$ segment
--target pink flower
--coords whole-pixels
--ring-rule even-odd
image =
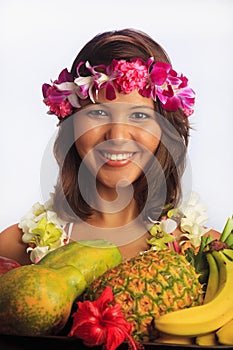
[[[54,113],[56,115],[60,118],[64,118],[67,116],[71,115],[73,111],[73,108],[69,102],[65,100],[63,101],[59,104],[52,103],[52,102],[48,100],[44,103],[50,107],[50,113]]]
[[[134,340],[130,335],[131,331],[131,324],[127,322],[123,315],[119,304],[115,303],[112,291],[110,287],[106,287],[106,288],[100,297],[96,300],[92,302],[88,300],[83,302],[77,302],[78,307],[77,311],[73,315],[73,323],[72,328],[68,336],[74,336],[83,339],[85,345],[90,346],[105,345],[106,350],[115,350],[127,337],[129,340],[133,350],[138,350]]]
[[[141,59],[131,59],[130,63],[125,60],[113,60],[114,68],[115,71],[119,71],[123,74],[119,77],[114,81],[114,83],[120,93],[124,93],[127,94],[131,92],[136,89],[143,89],[147,82],[147,78],[148,74],[147,68]]]
[[[56,114],[59,118],[63,118],[73,113],[73,107],[78,107],[78,104],[72,103],[70,102],[74,99],[69,99],[74,93],[72,89],[62,89],[58,87],[64,85],[72,87],[73,83],[72,84],[73,79],[72,75],[68,71],[66,68],[60,74],[57,80],[54,81],[52,86],[48,84],[42,84],[42,91],[44,99],[44,103],[51,109],[49,110],[51,114]]]

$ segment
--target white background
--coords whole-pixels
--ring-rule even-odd
[[[145,31],[162,45],[168,53],[176,70],[185,74],[189,78],[191,86],[197,93],[195,113],[190,119],[194,128],[191,134],[189,153],[190,165],[187,172],[185,181],[191,182],[193,190],[199,193],[202,203],[208,207],[208,225],[221,231],[227,218],[233,214],[233,194],[232,187],[233,167],[232,163],[233,123],[232,115],[233,93],[233,1],[229,0],[114,0],[39,0],[0,0],[0,28],[1,32],[0,79],[1,118],[0,157],[0,230],[18,221],[36,201],[44,202],[52,189],[56,176],[56,166],[52,156],[51,146],[56,130],[56,117],[46,115],[47,109],[42,102],[41,85],[45,82],[49,83],[50,79],[56,79],[59,72],[66,67],[70,69],[73,59],[85,43],[98,33],[108,30],[134,28]]]

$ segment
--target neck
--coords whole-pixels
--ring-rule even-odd
[[[95,209],[91,217],[87,221],[77,222],[72,234],[72,239],[74,240],[85,239],[83,240],[105,239],[111,241],[119,247],[123,247],[124,251],[127,245],[127,250],[132,245],[136,244],[137,248],[145,246],[145,235],[147,230],[143,221],[141,213],[138,212],[137,204],[134,198],[129,199],[129,194],[126,187],[116,193],[115,189],[108,188],[100,191],[98,187],[98,193],[99,197],[92,198],[91,205]]]
[[[118,211],[116,210],[114,205],[113,204],[112,206],[110,201],[107,210],[105,208],[105,211],[101,210],[96,210],[93,214],[91,218],[87,221],[88,223],[97,227],[112,228],[123,226],[128,224],[137,218],[138,214],[138,210],[137,209],[135,200],[133,199],[127,206],[122,209]],[[107,206],[106,202],[103,204]]]
[[[138,211],[137,204],[133,196],[133,191],[132,186],[126,186],[114,188],[108,188],[102,185],[97,183],[97,189],[96,196],[91,197],[91,205],[94,209],[94,213],[88,221],[92,225],[99,227],[112,228],[117,227],[128,224],[133,220],[138,217]]]

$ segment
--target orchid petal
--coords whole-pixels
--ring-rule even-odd
[[[163,85],[167,78],[167,71],[163,67],[159,67],[155,64],[150,74],[150,78],[153,83],[158,86]]]
[[[170,234],[170,233],[174,232],[177,227],[178,226],[176,221],[172,219],[169,218],[161,222],[161,227],[164,232],[165,230],[165,232]]]
[[[79,102],[79,100],[76,94],[72,94],[68,96],[68,100],[72,106],[76,108],[80,108],[81,106]]]
[[[61,91],[68,91],[72,92],[73,91],[77,88],[75,84],[72,82],[64,82],[60,84],[54,84],[55,87]]]
[[[73,81],[73,77],[71,73],[68,72],[67,68],[63,69],[59,75],[57,82],[59,84],[65,82],[71,82]]]
[[[114,88],[110,82],[106,84],[106,98],[109,100],[114,100],[116,97],[115,89]]]
[[[44,98],[48,96],[46,94],[47,90],[52,86],[46,83],[42,85],[42,93]]]

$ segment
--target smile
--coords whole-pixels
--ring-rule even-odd
[[[104,158],[105,158],[112,161],[119,161],[126,160],[132,157],[134,153],[133,152],[127,153],[111,153],[103,152],[103,154]]]
[[[135,155],[135,152],[112,152],[102,151],[99,153],[101,156],[101,157],[104,161],[104,165],[115,168],[118,167],[123,167],[131,163]]]

